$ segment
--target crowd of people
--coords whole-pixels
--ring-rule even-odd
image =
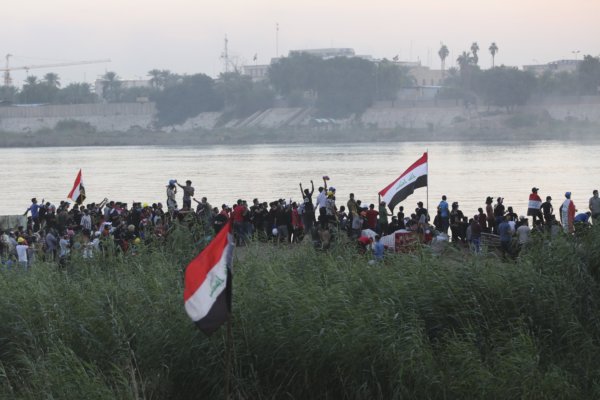
[[[429,212],[420,200],[413,212],[406,212],[402,205],[394,215],[383,200],[376,204],[364,204],[351,192],[345,205],[338,206],[335,187],[329,185],[329,177],[323,176],[323,184],[316,189],[312,180],[308,189],[299,184],[299,201],[280,199],[269,202],[238,200],[231,206],[224,204],[214,208],[205,196],[198,200],[194,197],[195,191],[190,180],[183,185],[172,179],[166,187],[166,209],[161,202],[151,204],[138,202],[130,204],[106,199],[98,203],[74,204],[64,201],[56,205],[33,198],[25,213],[28,217],[26,226],[0,232],[0,253],[2,264],[10,266],[18,264],[27,269],[38,258],[65,266],[74,252],[78,252],[84,259],[102,256],[108,247],[125,254],[134,254],[142,246],[163,242],[176,224],[198,227],[205,238],[211,238],[231,219],[236,245],[244,245],[251,240],[291,245],[302,242],[307,237],[319,249],[327,249],[337,237],[346,237],[362,251],[371,250],[377,260],[383,259],[385,251],[381,238],[401,230],[413,232],[425,243],[430,242],[435,235],[445,235],[453,243],[479,251],[482,235],[498,235],[503,254],[512,255],[528,242],[532,233],[537,232],[555,236],[561,232],[572,233],[600,220],[600,200],[597,189],[589,200],[588,211],[577,212],[569,191],[558,209],[558,219],[550,195],[543,203],[538,193],[540,188],[532,187],[526,216],[516,214],[511,206],[505,207],[503,197],[486,197],[484,206],[470,218],[465,215],[456,200],[450,204],[446,196],[442,196],[432,220]],[[181,209],[177,203],[178,188],[183,192]],[[365,231],[372,231],[373,236],[364,236]]]

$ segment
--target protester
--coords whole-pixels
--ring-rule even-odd
[[[529,195],[529,199],[527,215],[532,217],[532,221],[535,226],[537,219],[542,218],[541,210],[542,202],[540,197],[538,194],[539,188],[533,186],[532,191],[533,192]]]
[[[561,206],[559,212],[561,220],[562,225],[565,232],[570,233],[574,233],[574,219],[576,211],[576,207],[571,199],[571,192],[565,192],[565,200]]]
[[[593,190],[593,195],[589,200],[589,211],[590,209],[593,224],[596,225],[600,222],[600,199],[599,195],[598,190]]]
[[[191,199],[193,198],[195,190],[191,185],[192,184],[191,180],[187,180],[185,186],[183,186],[175,181],[175,182],[183,191],[183,209],[186,210],[190,210],[191,208]]]

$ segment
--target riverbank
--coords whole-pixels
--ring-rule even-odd
[[[136,129],[125,133],[110,131],[101,132],[89,127],[76,126],[72,128],[60,129],[46,129],[35,132],[18,133],[0,132],[0,147],[58,147],[81,146],[108,146],[179,145],[278,144],[359,143],[363,142],[470,141],[595,140],[600,139],[600,124],[580,121],[531,121],[531,117],[518,115],[500,120],[491,118],[459,122],[448,128],[413,129],[403,128],[389,129],[355,128],[338,129],[334,127],[319,129],[302,128],[294,129],[248,129],[238,130],[228,129],[175,131],[170,132]]]

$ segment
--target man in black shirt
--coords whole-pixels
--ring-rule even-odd
[[[551,203],[552,198],[550,197],[552,196],[547,196],[545,202],[541,204],[541,209],[543,216],[543,220],[546,225],[550,225],[549,224],[552,219],[553,213],[553,207]]]

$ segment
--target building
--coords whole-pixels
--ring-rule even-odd
[[[246,65],[242,66],[242,74],[252,77],[252,81],[261,81],[267,79],[270,66],[270,64],[266,65]]]
[[[313,49],[291,50],[288,55],[291,56],[297,54],[306,53],[324,59],[329,59],[337,57],[355,57],[356,55],[354,49],[350,48],[325,48],[321,49]]]
[[[542,64],[524,65],[522,70],[531,72],[538,76],[543,74],[547,72],[556,73],[566,72],[569,73],[575,72],[582,60],[557,60],[546,64]]]

